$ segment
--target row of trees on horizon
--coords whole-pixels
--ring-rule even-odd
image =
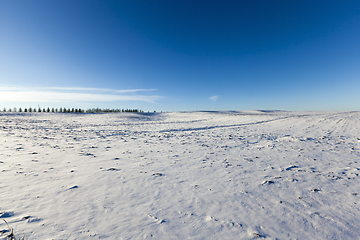
[[[126,112],[130,112],[139,113],[137,112],[143,113],[144,111],[143,110],[135,109],[111,109],[93,108],[85,110],[80,108],[50,108],[30,108],[32,107],[22,109],[21,107],[19,108],[12,108],[14,109],[8,108],[10,109],[3,108],[3,112],[46,112],[51,113],[49,112],[56,113],[113,113]]]

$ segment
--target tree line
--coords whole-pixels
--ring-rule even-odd
[[[21,108],[12,108],[14,109],[8,108],[10,109],[3,108],[3,112],[46,112],[51,113],[49,112],[56,113],[113,113],[126,112],[130,112],[139,113],[137,112],[143,113],[144,111],[137,109],[110,109],[104,108],[106,109],[100,108],[93,108],[85,110],[80,108],[61,108],[63,107],[57,108],[38,108],[34,108],[28,107],[30,108],[24,108],[24,109],[20,107]]]

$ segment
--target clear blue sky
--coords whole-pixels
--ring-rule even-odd
[[[0,107],[80,107],[135,108],[158,111],[276,109],[287,110],[360,110],[360,1],[336,1],[326,0],[278,1],[274,0],[224,1],[169,0],[159,1],[81,1],[52,0],[34,1],[0,0]]]

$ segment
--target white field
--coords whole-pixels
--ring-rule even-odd
[[[17,238],[34,239],[296,239],[360,239],[360,112],[277,112],[246,111],[242,112],[198,112],[139,114],[124,113],[112,114],[0,113],[0,218],[5,219],[13,229]],[[8,230],[4,220],[0,219],[0,230]]]

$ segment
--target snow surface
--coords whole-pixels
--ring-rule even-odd
[[[98,114],[24,113],[0,113],[0,219],[0,231],[4,230],[3,238],[10,233],[4,219],[14,231],[17,238],[36,239],[262,239],[360,239],[360,186],[359,182],[360,166],[360,112],[294,112],[272,111],[244,111],[240,112],[195,112],[139,114],[133,113]]]

